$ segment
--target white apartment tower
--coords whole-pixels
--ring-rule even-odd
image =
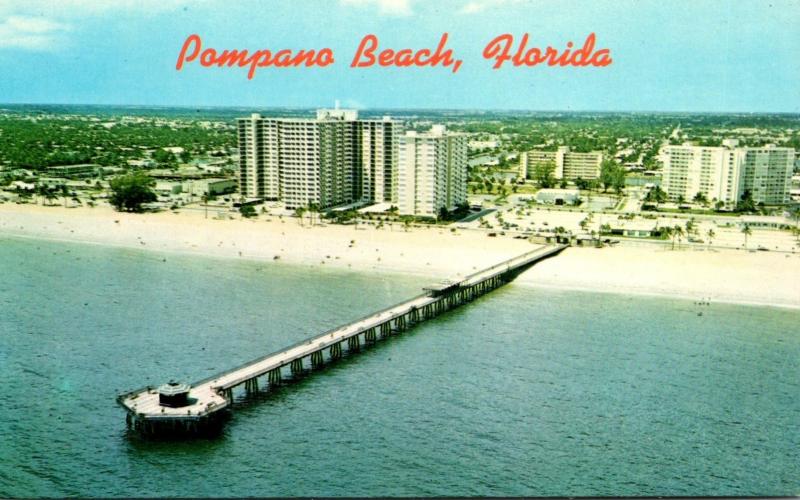
[[[399,140],[402,129],[402,124],[385,117],[381,120],[360,120],[360,133],[362,184],[362,199],[377,202],[391,202],[397,200],[397,165]]]
[[[397,192],[398,209],[400,214],[430,217],[438,217],[441,209],[453,210],[466,201],[467,169],[467,136],[462,134],[448,133],[443,125],[434,125],[430,131],[424,133],[408,132],[400,138],[398,159]]]
[[[795,151],[791,148],[782,148],[773,146],[757,147],[737,147],[738,141],[726,139],[721,147],[707,147],[688,144],[677,146],[665,146],[661,154],[664,165],[661,185],[671,199],[691,200],[700,192],[710,201],[721,201],[729,208],[733,208],[747,190],[752,194],[754,202],[769,205],[780,205],[788,202]]]
[[[258,113],[238,120],[240,193],[247,199],[282,200],[289,209],[315,204],[321,209],[361,201],[369,202],[390,200],[394,189],[394,173],[397,155],[397,139],[401,130],[401,124],[388,118],[381,120],[359,120],[357,110],[318,109],[316,119],[280,118],[263,118]]]

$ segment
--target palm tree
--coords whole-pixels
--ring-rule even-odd
[[[695,230],[694,219],[689,219],[685,224],[685,230],[687,235],[693,234]]]
[[[54,190],[49,188],[45,188],[44,196],[47,201],[47,205],[51,205],[53,200],[57,198],[57,197]]]
[[[64,184],[60,184],[58,187],[59,190],[63,199],[65,209],[67,206],[67,199],[69,195],[69,191],[67,186]]]
[[[306,211],[306,208],[301,206],[302,207],[297,207],[295,210],[295,215],[298,219],[298,221],[301,226],[303,225],[303,216]]]
[[[792,227],[794,228],[791,228],[791,232],[796,238],[796,242],[798,245],[795,246],[800,246],[800,228],[796,227]],[[794,253],[794,248],[793,251]]]
[[[747,248],[748,236],[752,235],[752,231],[749,225],[745,224],[741,231],[744,235],[745,241],[744,246],[746,250]]]
[[[673,251],[675,247],[675,238],[677,238],[679,243],[678,247],[680,247],[680,243],[681,237],[685,234],[684,230],[681,226],[676,224],[672,229],[673,243]]]
[[[313,226],[316,220],[316,216],[319,212],[319,204],[315,202],[311,202],[308,206],[308,210],[310,217],[312,227]]]
[[[670,226],[665,226],[661,230],[666,237],[671,239],[672,234],[673,232],[673,228]],[[674,241],[673,243],[673,249],[674,247]]]
[[[205,217],[207,220],[208,214],[208,202],[210,198],[208,192],[207,192],[202,195],[201,199],[205,209]]]
[[[39,197],[41,205],[44,205],[45,198],[48,191],[48,187],[46,185],[42,184],[37,184],[35,188],[35,192]]]

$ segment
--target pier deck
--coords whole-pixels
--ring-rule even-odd
[[[198,422],[204,421],[233,403],[233,389],[244,384],[247,390],[258,390],[258,378],[268,374],[270,383],[281,380],[281,369],[289,366],[293,374],[304,370],[303,360],[308,358],[312,367],[321,366],[324,360],[323,353],[327,348],[329,360],[341,357],[341,344],[347,341],[349,352],[359,348],[362,335],[365,342],[375,341],[379,331],[381,337],[403,330],[418,322],[431,318],[471,300],[506,283],[532,264],[561,251],[566,245],[558,245],[534,250],[454,281],[430,288],[423,294],[293,345],[195,383],[189,391],[187,404],[179,407],[164,406],[160,402],[158,390],[150,387],[121,395],[117,401],[128,411],[128,425],[147,434],[159,433],[166,422],[170,430],[192,430]]]

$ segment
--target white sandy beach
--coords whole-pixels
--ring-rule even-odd
[[[69,241],[222,257],[256,259],[265,261],[349,268],[359,271],[409,273],[430,277],[431,281],[462,276],[535,248],[532,243],[507,237],[488,238],[482,231],[451,231],[445,228],[416,228],[406,231],[399,225],[383,228],[330,225],[301,226],[295,218],[261,217],[256,220],[231,220],[205,219],[202,211],[177,213],[137,214],[118,213],[107,207],[83,208],[44,207],[35,205],[0,204],[0,235]],[[800,308],[800,254],[730,250],[671,250],[658,246],[603,248],[569,248],[560,255],[538,264],[518,278],[517,284],[607,292],[678,296],[696,300],[707,298],[713,301],[758,304]]]

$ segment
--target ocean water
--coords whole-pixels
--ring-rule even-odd
[[[174,378],[191,382],[416,294],[426,280],[416,277],[367,274],[281,264],[200,258],[84,245],[0,238],[0,497],[77,496],[201,496],[622,495],[788,495],[800,493],[800,311],[718,304],[702,307],[685,300],[545,290],[513,284],[303,379],[237,406],[221,437],[187,442],[148,442],[127,434],[123,410],[114,403],[117,393]]]

